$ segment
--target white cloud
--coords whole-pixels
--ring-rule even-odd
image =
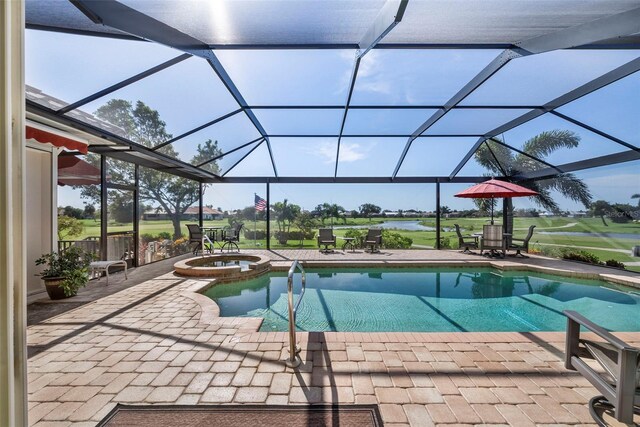
[[[361,160],[367,157],[367,150],[363,149],[361,145],[357,143],[342,143],[340,150],[340,162],[353,162]]]
[[[323,142],[316,145],[305,147],[304,151],[308,154],[313,156],[320,157],[324,163],[335,163],[337,144],[333,142]]]

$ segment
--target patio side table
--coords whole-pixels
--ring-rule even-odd
[[[355,253],[355,238],[351,237],[344,237],[345,242],[342,247],[343,253],[349,247],[351,248],[351,252],[354,253]]]

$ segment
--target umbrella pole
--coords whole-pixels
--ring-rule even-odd
[[[492,196],[490,203],[491,207],[491,225],[495,224],[494,223],[494,206],[493,204],[494,200]]]

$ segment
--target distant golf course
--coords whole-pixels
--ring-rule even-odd
[[[570,218],[564,217],[542,218],[518,218],[514,220],[514,237],[525,237],[529,225],[536,225],[535,233],[529,245],[538,252],[546,248],[568,247],[587,251],[596,255],[603,261],[613,259],[626,263],[638,263],[638,266],[628,265],[629,269],[640,271],[640,258],[631,257],[631,248],[636,245],[640,245],[640,222],[616,223],[607,220],[607,227],[600,218]],[[343,237],[349,226],[362,228],[379,226],[391,221],[397,226],[393,231],[412,239],[414,248],[431,248],[436,245],[435,218],[394,218],[383,219],[348,218],[346,223],[333,221],[337,238]],[[489,218],[454,218],[456,219],[441,219],[442,237],[448,238],[452,247],[457,247],[457,239],[454,231],[450,231],[454,224],[459,224],[465,236],[482,232],[482,225],[490,222]],[[141,220],[140,225],[140,233],[158,237],[162,232],[172,234],[174,230],[169,220]],[[272,238],[271,248],[317,248],[316,240],[288,241],[286,245],[282,245]],[[88,236],[98,236],[100,232],[100,222],[91,220],[82,220],[84,228],[82,234],[73,239],[82,239]],[[266,240],[248,240],[243,237],[241,241],[241,248],[266,247]],[[244,223],[247,230],[266,230],[266,221],[249,221]],[[131,224],[108,223],[108,232],[133,230]],[[219,227],[229,226],[228,219],[204,222],[206,226]],[[194,221],[182,221],[183,236],[188,237],[186,224]],[[276,222],[271,221],[271,232],[278,231]],[[421,228],[429,226],[433,230],[415,230],[403,228]],[[323,226],[330,227],[332,222],[328,219]],[[401,222],[406,222],[408,227],[403,227]],[[292,225],[291,231],[298,230]]]

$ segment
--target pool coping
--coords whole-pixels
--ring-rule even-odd
[[[503,261],[488,260],[474,261],[352,261],[302,261],[303,266],[309,268],[367,268],[389,267],[394,268],[429,267],[450,267],[465,268],[488,267],[504,271],[527,271],[560,276],[604,281],[640,289],[640,278],[603,273],[574,271],[542,266]],[[491,336],[498,334],[495,340],[505,340],[505,334],[511,334],[508,339],[518,339],[531,340],[532,335],[541,339],[557,339],[565,333],[561,331],[509,332],[489,332],[485,331],[471,332],[342,332],[297,332],[306,341],[313,341],[314,334],[321,334],[325,339],[342,341],[360,336],[363,342],[373,342],[377,339],[385,337],[401,341],[410,337],[419,341],[430,340],[451,340],[463,342],[475,339],[492,341]],[[201,311],[199,323],[213,323],[220,319],[233,319],[234,323],[242,324],[242,331],[250,334],[257,340],[267,339],[286,342],[288,336],[286,332],[267,332],[259,330],[264,320],[260,317],[220,317],[220,308],[214,300],[204,295],[205,291],[218,284],[229,283],[224,281],[220,282],[214,278],[193,278],[195,283],[184,290],[183,295],[189,298],[199,306]],[[270,269],[265,270],[263,274],[273,271],[289,271],[290,261],[272,261]],[[620,332],[621,336],[640,337],[640,332]]]

